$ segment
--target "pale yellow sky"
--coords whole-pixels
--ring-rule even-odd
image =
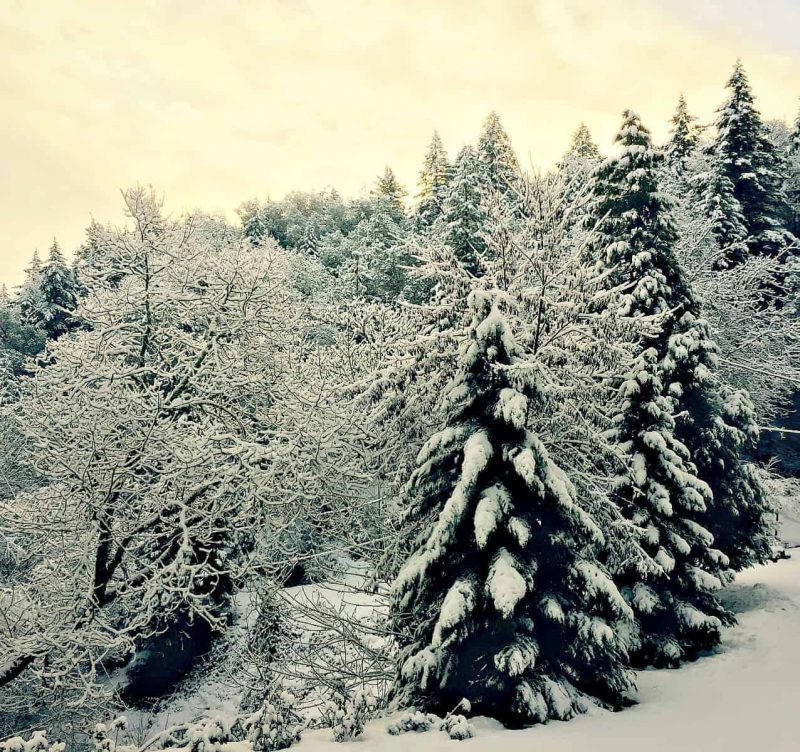
[[[608,147],[623,108],[635,108],[660,138],[680,92],[684,92],[694,113],[709,120],[737,55],[743,58],[766,116],[794,118],[800,90],[800,49],[793,40],[800,23],[800,4],[793,0],[761,0],[754,9],[743,0],[241,0],[0,0],[0,143],[3,177],[0,187],[0,281],[17,284],[34,248],[45,252],[55,235],[69,252],[80,242],[89,220],[121,221],[119,190],[139,182],[153,184],[173,211],[198,207],[229,214],[246,199],[334,185],[347,195],[364,190],[386,163],[413,189],[422,155],[435,127],[452,153],[475,137],[487,111],[497,109],[524,163],[547,165],[562,154],[577,123],[586,121],[602,148]]]

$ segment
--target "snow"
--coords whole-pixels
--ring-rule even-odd
[[[518,570],[513,556],[505,549],[501,549],[492,566],[487,581],[487,587],[496,608],[500,614],[507,618],[511,616],[516,606],[525,595],[527,591],[525,580]]]
[[[483,718],[471,719],[475,738],[462,742],[465,752],[490,752],[496,749],[510,752],[591,750],[595,752],[725,752],[796,752],[800,747],[800,728],[796,720],[800,694],[800,567],[800,557],[748,570],[721,593],[727,606],[736,612],[740,625],[724,631],[722,647],[716,653],[676,670],[651,670],[638,674],[639,704],[616,714],[597,708],[566,723],[553,722],[523,730],[505,730],[496,722]],[[371,752],[403,752],[411,746],[419,752],[460,749],[444,732],[435,731],[409,736],[391,736],[385,731],[392,719],[371,721],[358,744]],[[297,752],[341,752],[342,748],[331,741],[329,729],[305,733]]]

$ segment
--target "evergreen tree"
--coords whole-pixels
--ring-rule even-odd
[[[700,433],[690,452],[672,415],[686,409],[703,410],[712,424],[720,417],[709,382],[714,346],[697,317],[697,304],[674,256],[676,233],[667,202],[657,184],[657,169],[660,159],[637,115],[627,110],[617,142],[623,151],[619,157],[603,164],[596,172],[592,212],[596,227],[592,245],[599,272],[608,287],[620,291],[620,313],[635,317],[661,316],[661,333],[643,339],[638,359],[621,386],[613,421],[613,438],[629,455],[632,469],[618,480],[617,497],[624,512],[645,533],[641,544],[663,571],[661,577],[643,577],[640,571],[622,568],[618,578],[637,616],[637,627],[632,633],[630,647],[634,664],[672,665],[718,643],[722,624],[731,618],[713,594],[728,578],[728,557],[713,546],[713,537],[703,525],[713,500],[711,489],[691,459],[707,448]],[[683,337],[695,341],[690,358],[681,351],[687,344]],[[716,502],[736,504],[735,497]],[[730,472],[736,472],[741,466],[738,462]]]
[[[408,485],[409,506],[406,521],[411,531],[411,553],[394,584],[392,614],[404,647],[397,693],[403,703],[445,715],[466,698],[473,713],[489,715],[515,725],[570,717],[586,708],[581,695],[586,692],[616,707],[624,704],[633,684],[624,666],[624,650],[613,625],[630,617],[630,609],[596,557],[605,540],[595,521],[578,505],[572,484],[551,459],[536,434],[526,428],[539,403],[531,371],[519,368],[520,354],[504,310],[507,300],[498,290],[474,290],[468,297],[473,316],[469,339],[464,342],[458,373],[443,395],[446,426],[425,443]]]
[[[16,301],[22,322],[30,326],[39,326],[43,318],[43,310],[44,306],[41,294],[41,283],[42,263],[37,249],[35,250],[30,263],[25,270],[25,280],[19,289]]]
[[[47,261],[41,271],[39,282],[42,306],[39,324],[45,331],[49,339],[54,339],[75,328],[77,324],[73,314],[78,305],[78,287],[73,270],[66,262],[55,238]]]
[[[790,149],[790,153],[795,154],[800,153],[800,111],[799,111],[794,123],[791,135]]]
[[[476,151],[468,145],[460,151],[456,159],[453,176],[444,199],[441,213],[434,226],[440,236],[453,250],[456,256],[471,273],[478,274],[480,269],[480,257],[487,251],[484,237],[487,221],[487,214],[482,204],[481,167]]]
[[[374,197],[371,214],[362,220],[342,243],[342,248],[349,259],[354,282],[353,291],[355,295],[394,301],[402,295],[408,281],[408,269],[414,264],[414,260],[404,241],[405,235],[404,227],[398,219],[396,207],[390,196]]]
[[[504,194],[515,189],[519,173],[518,161],[508,136],[496,112],[492,111],[485,120],[477,146],[477,154],[481,168],[481,175],[486,189],[497,191]]]
[[[789,229],[796,237],[800,237],[800,112],[799,112],[790,135],[787,162],[785,189],[790,210],[791,218]]]
[[[740,204],[749,239],[748,244],[752,253],[775,255],[783,252],[791,237],[785,228],[788,212],[780,172],[779,158],[767,135],[761,116],[755,107],[753,94],[741,61],[737,61],[734,71],[727,85],[728,99],[718,110],[716,124],[717,134],[710,147],[710,153],[733,186],[734,195]],[[736,257],[729,259],[732,264],[737,262]]]
[[[733,184],[719,164],[711,163],[708,170],[697,176],[693,187],[699,195],[700,205],[705,215],[710,219],[712,232],[719,248],[723,251],[716,266],[720,269],[743,262],[747,258],[748,252],[747,240],[748,233],[741,205],[735,195]]]
[[[564,203],[573,207],[573,218],[579,226],[585,207],[578,197],[586,196],[589,177],[603,158],[585,123],[581,123],[572,136],[571,143],[568,151],[556,166],[564,182]]]
[[[685,98],[681,93],[675,113],[671,119],[671,126],[670,137],[665,148],[668,165],[678,171],[682,171],[685,167],[686,160],[693,154],[697,147],[699,140],[699,129],[696,124],[696,118],[689,114]]]
[[[601,157],[599,149],[597,145],[594,141],[588,128],[585,123],[581,123],[572,136],[570,147],[567,154],[571,156],[593,160],[599,160]]]
[[[425,156],[419,180],[418,202],[415,213],[415,224],[418,229],[423,230],[431,227],[441,213],[444,200],[452,173],[452,169],[447,157],[446,151],[438,132],[434,132],[433,137]]]
[[[407,195],[407,191],[399,182],[391,168],[387,166],[384,172],[377,178],[375,187],[371,193],[371,197],[380,201],[386,201],[395,219],[399,222],[405,215],[405,210],[404,199]]]

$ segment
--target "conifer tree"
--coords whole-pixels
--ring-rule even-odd
[[[581,123],[572,136],[570,147],[567,153],[568,155],[592,160],[599,160],[601,156],[598,146],[594,141],[588,128],[585,123]]]
[[[78,288],[72,268],[68,266],[55,238],[47,261],[41,271],[39,283],[42,305],[39,324],[45,331],[49,339],[55,339],[74,328],[76,324],[73,314],[78,305]]]
[[[800,110],[794,122],[794,126],[791,133],[790,150],[791,155],[800,153]]]
[[[30,326],[39,326],[42,319],[43,302],[41,296],[41,283],[42,263],[37,249],[35,250],[30,263],[25,270],[25,279],[18,292],[16,300],[22,322]]]
[[[481,174],[486,190],[493,190],[505,195],[514,190],[519,174],[519,164],[509,138],[496,112],[492,111],[485,120],[477,146],[477,154],[481,168]]]
[[[747,240],[748,233],[741,205],[735,195],[733,184],[719,164],[711,163],[707,171],[697,175],[693,185],[695,192],[699,194],[699,199],[702,210],[711,222],[711,229],[717,244],[722,252],[716,266],[721,269],[741,263],[747,258],[748,252]]]
[[[796,237],[800,237],[800,113],[799,111],[790,135],[788,152],[785,188],[791,216],[789,229]]]
[[[716,125],[717,134],[709,149],[712,157],[733,186],[734,197],[739,201],[749,238],[748,243],[751,253],[776,255],[783,252],[791,237],[785,228],[788,210],[779,169],[779,158],[767,135],[761,116],[755,106],[752,91],[741,61],[737,61],[734,71],[727,84],[728,99],[718,110]],[[730,258],[731,263],[736,263],[737,258]]]
[[[699,129],[696,123],[696,118],[689,114],[685,97],[681,93],[675,113],[671,119],[671,126],[670,137],[664,149],[669,166],[678,171],[682,171],[688,158],[693,154],[697,147],[699,139]]]
[[[584,208],[578,200],[578,196],[586,196],[589,177],[601,160],[602,156],[586,125],[582,122],[572,136],[569,149],[558,163],[557,168],[563,177],[565,186],[564,197],[565,204],[572,206],[576,209],[573,213],[576,220],[584,214]]]
[[[663,571],[659,578],[642,577],[640,572],[624,569],[617,574],[638,620],[630,644],[634,665],[672,665],[718,643],[722,624],[731,618],[713,594],[728,578],[729,558],[714,546],[714,538],[704,525],[715,507],[737,507],[735,482],[719,484],[720,497],[714,500],[708,480],[718,468],[692,461],[712,452],[705,432],[683,430],[673,416],[688,410],[700,426],[718,426],[723,419],[713,376],[715,347],[702,320],[698,319],[698,306],[674,255],[676,231],[657,181],[658,153],[652,146],[650,135],[633,112],[626,111],[617,142],[623,150],[620,156],[603,164],[596,173],[592,213],[596,227],[592,245],[599,270],[607,286],[621,292],[620,313],[635,317],[661,316],[661,331],[657,336],[643,337],[639,357],[621,387],[613,421],[613,438],[630,456],[631,470],[618,480],[617,498],[624,512],[644,531],[643,546]],[[729,464],[729,472],[738,481],[747,475],[735,444],[727,445],[737,460]]]
[[[504,309],[508,298],[497,290],[473,290],[468,298],[473,317],[469,338],[463,343],[458,372],[442,397],[447,426],[426,441],[407,487],[411,553],[394,583],[392,613],[403,647],[397,693],[402,703],[445,714],[466,699],[472,712],[491,716],[513,725],[568,718],[584,709],[583,692],[616,706],[623,705],[633,685],[624,665],[624,651],[613,625],[630,617],[630,609],[596,557],[604,542],[602,531],[576,501],[574,488],[562,470],[553,463],[537,435],[526,427],[538,408],[537,390],[529,369],[518,368],[521,356]]]
[[[487,214],[482,204],[481,167],[476,151],[468,145],[460,151],[456,159],[453,175],[443,202],[442,211],[436,222],[435,227],[439,235],[452,249],[457,257],[471,273],[478,274],[480,267],[479,259],[487,251],[484,236],[486,230]]]
[[[418,202],[415,213],[415,224],[418,229],[423,230],[431,227],[441,212],[448,185],[452,175],[452,169],[448,159],[446,151],[438,132],[434,132],[433,137],[425,156],[419,180]]]
[[[375,187],[371,193],[372,198],[382,201],[386,201],[395,221],[400,221],[405,215],[405,210],[404,199],[407,195],[407,191],[399,182],[391,168],[387,166],[382,174],[377,178]]]

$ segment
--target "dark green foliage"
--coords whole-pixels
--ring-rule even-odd
[[[488,218],[483,203],[483,191],[481,173],[482,168],[475,150],[468,146],[460,151],[456,159],[452,178],[445,196],[441,213],[436,222],[435,227],[437,233],[452,249],[465,268],[473,274],[480,273],[480,259],[486,252],[485,234]]]
[[[514,369],[520,355],[504,314],[505,297],[497,291],[473,291],[469,297],[474,316],[469,338],[464,343],[457,375],[444,394],[443,407],[447,427],[432,436],[422,450],[408,487],[409,510],[407,517],[411,554],[395,581],[392,617],[401,636],[402,663],[397,692],[401,703],[444,715],[468,699],[472,713],[490,715],[512,726],[567,718],[585,709],[582,693],[588,693],[615,707],[625,704],[632,689],[631,677],[624,667],[624,650],[613,625],[631,615],[627,606],[596,557],[605,542],[601,530],[575,499],[576,492],[563,471],[554,464],[538,437],[527,428],[528,415],[538,409],[537,391],[529,372]]]
[[[413,217],[415,230],[423,232],[430,228],[442,212],[447,189],[452,176],[452,167],[449,162],[445,148],[438,133],[434,132],[432,140],[426,153],[419,179],[419,192],[417,196],[418,202]]]
[[[716,169],[721,170],[733,186],[733,195],[740,204],[745,227],[748,234],[748,245],[751,253],[776,255],[783,254],[792,237],[786,230],[789,212],[782,186],[780,157],[768,137],[762,118],[755,107],[753,94],[742,64],[739,60],[727,85],[729,93],[727,101],[718,109],[715,137],[708,150],[716,164]],[[736,263],[739,259],[733,255],[729,263]]]

